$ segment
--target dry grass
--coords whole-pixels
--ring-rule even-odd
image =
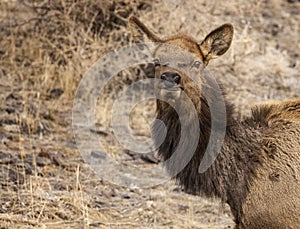
[[[133,1],[125,0],[105,1],[99,0],[77,1],[51,0],[39,1],[10,1],[0,2],[0,105],[0,185],[0,228],[217,228],[224,228],[232,225],[231,216],[227,208],[223,211],[217,203],[182,193],[171,181],[148,189],[121,187],[110,183],[93,173],[87,164],[83,162],[74,142],[71,124],[72,103],[80,80],[90,66],[108,51],[130,43],[130,34],[125,22],[130,14],[136,14],[159,34],[169,35],[179,32],[191,34],[200,40],[213,28],[225,22],[233,23],[236,31],[232,48],[224,57],[211,63],[210,68],[212,72],[225,86],[229,99],[233,101],[241,115],[247,115],[251,104],[271,99],[278,100],[300,96],[299,79],[300,27],[300,3],[296,1],[239,1],[191,1],[171,0],[159,1],[143,0]],[[122,148],[111,135],[110,126],[110,110],[114,99],[123,86],[139,78],[144,78],[149,70],[146,66],[125,70],[110,84],[98,102],[97,121],[105,133],[109,152],[122,152]],[[148,124],[154,113],[150,103],[138,105],[132,113],[131,125],[137,135],[142,139],[148,136]],[[146,166],[140,162],[136,166]]]

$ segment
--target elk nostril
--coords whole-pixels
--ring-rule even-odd
[[[174,84],[179,84],[180,80],[180,78],[181,78],[179,74],[171,72],[165,72],[167,73],[163,73],[160,78],[165,81],[167,81]]]
[[[166,74],[162,74],[161,77],[162,80],[166,80],[167,79],[167,75]]]
[[[178,84],[180,80],[180,76],[176,74],[174,77],[174,81],[177,85]]]

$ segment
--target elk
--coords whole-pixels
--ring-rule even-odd
[[[151,50],[155,72],[155,78],[159,80],[156,90],[160,96],[156,102],[156,115],[164,124],[167,132],[164,141],[157,145],[158,154],[164,162],[168,161],[175,152],[181,138],[182,128],[178,111],[188,130],[200,134],[193,155],[180,171],[174,172],[184,158],[189,145],[183,142],[183,147],[180,152],[171,163],[166,163],[166,169],[182,187],[184,191],[194,195],[219,198],[230,206],[234,219],[237,228],[299,228],[300,224],[300,98],[288,100],[281,102],[273,102],[252,106],[252,116],[238,119],[234,107],[226,98],[221,85],[219,85],[224,102],[224,109],[216,109],[212,115],[211,105],[220,102],[219,97],[215,96],[212,76],[208,74],[206,68],[210,60],[222,55],[229,49],[233,36],[233,25],[225,24],[217,28],[208,34],[202,42],[198,42],[193,38],[187,35],[181,34],[165,38],[160,37],[133,15],[129,19],[129,24],[136,42],[147,42],[155,47]],[[212,121],[218,122],[221,116],[225,114],[225,134],[219,152],[209,168],[205,171],[199,171],[199,167],[207,148],[212,130]],[[152,132],[154,142],[160,142],[162,137],[160,125],[153,125]],[[189,98],[197,113],[197,120],[190,115],[189,108],[182,98],[184,94]],[[184,138],[184,141],[192,137],[191,135]],[[213,147],[210,153],[215,153]]]

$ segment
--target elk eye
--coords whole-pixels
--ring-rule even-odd
[[[155,59],[154,58],[153,63],[155,67],[160,65],[160,63],[159,59]]]
[[[201,62],[199,61],[195,61],[192,66],[196,68],[199,68],[201,64]]]

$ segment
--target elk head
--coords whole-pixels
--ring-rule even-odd
[[[195,94],[199,96],[201,95],[201,86],[203,82],[204,69],[208,64],[210,60],[224,54],[230,46],[233,35],[233,26],[230,24],[225,24],[217,28],[208,34],[201,43],[191,37],[186,35],[176,35],[166,39],[160,37],[153,32],[137,18],[135,16],[131,16],[129,22],[133,33],[133,37],[136,42],[150,42],[154,44],[153,57],[153,63],[155,67],[155,76],[159,81],[157,87],[161,97],[167,100],[172,100],[177,102],[182,95],[182,91],[191,98],[195,97]]]

